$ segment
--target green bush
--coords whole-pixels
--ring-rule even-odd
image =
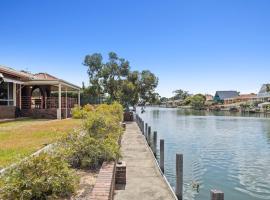
[[[83,106],[83,111],[87,112],[91,112],[95,110],[94,106],[89,104],[85,104],[87,105]]]
[[[101,114],[107,115],[111,115],[116,118],[117,121],[119,122],[123,121],[123,109],[122,105],[116,102],[114,102],[114,103],[110,105],[104,104],[99,105],[96,109],[96,113],[97,112]]]
[[[26,200],[36,200],[55,199],[59,197],[64,197],[68,196],[74,192],[77,184],[77,179],[75,175],[73,170],[69,169],[69,165],[58,157],[53,156],[46,153],[41,153],[40,155],[33,157],[21,162],[20,164],[15,167],[8,170],[0,179],[0,199],[11,200],[21,199]]]
[[[122,127],[121,127],[119,122],[116,116],[109,114],[106,115],[97,111],[98,112],[93,112],[89,114],[83,124],[84,128],[90,136],[98,139],[102,139],[107,137],[107,135],[112,134],[117,138],[119,137],[122,131]]]
[[[123,130],[120,124],[121,119],[123,115],[122,106],[119,104],[115,103],[111,105],[101,104],[94,110],[88,112],[84,120],[84,132],[74,132],[69,134],[61,139],[59,143],[59,147],[58,152],[61,157],[65,159],[72,166],[78,168],[87,168],[85,167],[95,168],[99,166],[103,161],[115,160],[120,157],[120,148],[118,142]]]
[[[83,135],[71,133],[69,135],[60,142],[57,150],[56,153],[70,164],[72,167],[77,168],[87,168],[85,167],[95,168],[101,164],[102,162],[101,158],[102,152],[99,141],[94,138],[93,138],[88,135]]]
[[[120,155],[120,148],[118,144],[118,140],[113,136],[109,136],[105,139],[97,139],[92,137],[88,134],[82,135],[78,134],[74,134],[70,133],[66,138],[62,140],[58,147],[57,153],[60,157],[68,162],[72,167],[79,168],[96,168],[101,165],[103,161],[116,160]]]
[[[76,119],[80,119],[84,118],[84,117],[86,114],[82,109],[80,106],[75,106],[75,107],[71,109],[72,117],[72,118]]]

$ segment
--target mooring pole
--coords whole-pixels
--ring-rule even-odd
[[[178,199],[178,200],[182,200],[183,196],[183,154],[176,154],[176,185],[175,192]]]
[[[142,134],[144,134],[144,126],[145,124],[143,120],[142,123],[142,132],[141,130]]]
[[[145,133],[144,131],[145,138],[147,136],[148,128],[148,123],[146,123],[145,126]]]
[[[164,139],[161,139],[160,142],[160,167],[163,174],[164,172]]]
[[[218,190],[214,190],[216,189],[210,191],[211,196],[211,200],[224,200],[224,193],[222,191]]]
[[[147,141],[149,146],[151,147],[151,126],[148,127]]]
[[[155,157],[156,157],[157,143],[157,131],[154,131],[153,136],[153,152]]]

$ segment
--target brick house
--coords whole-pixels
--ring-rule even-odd
[[[17,71],[11,68],[5,67],[0,65],[0,118],[14,118],[19,116],[28,117],[58,119],[70,117],[71,108],[73,108],[75,104],[80,104],[80,87],[61,79],[59,79],[49,74],[45,73],[32,74],[24,71]]]

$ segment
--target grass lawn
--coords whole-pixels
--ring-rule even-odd
[[[75,128],[79,128],[81,125],[81,120],[76,119],[54,120],[22,119],[24,120],[19,120],[10,122],[6,122],[0,123],[0,168],[5,167],[18,160],[33,153],[44,146],[44,145],[52,143],[58,139],[59,137]]]

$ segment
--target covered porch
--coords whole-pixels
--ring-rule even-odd
[[[26,82],[22,85],[21,92],[21,100],[20,105],[21,115],[24,117],[44,118],[57,119],[62,119],[71,117],[71,109],[76,105],[80,105],[80,87],[77,86],[62,80],[34,80]]]

